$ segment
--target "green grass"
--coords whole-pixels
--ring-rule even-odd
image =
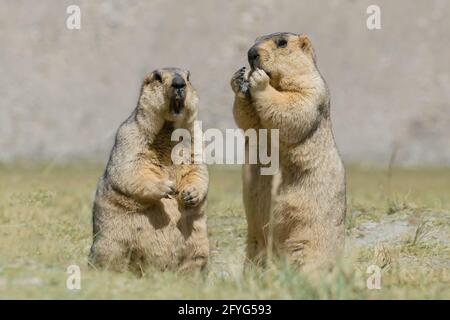
[[[104,271],[94,271],[87,267],[87,256],[91,241],[91,206],[93,194],[103,166],[81,163],[69,165],[0,165],[0,298],[29,299],[201,299],[323,299],[450,298],[450,214],[450,169],[410,169],[394,168],[390,181],[385,171],[373,168],[353,167],[348,168],[348,213],[347,218],[348,244],[345,256],[331,273],[299,274],[280,262],[268,270],[242,273],[246,232],[246,224],[242,204],[240,171],[237,166],[211,167],[208,215],[208,222],[211,248],[210,271],[206,277],[184,277],[171,273],[150,273],[139,279],[130,273],[120,274]],[[375,263],[382,267],[382,290],[367,290],[366,285],[366,267]],[[67,267],[74,264],[81,267],[81,290],[66,289]]]

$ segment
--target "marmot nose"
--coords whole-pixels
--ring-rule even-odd
[[[249,62],[251,62],[255,60],[259,57],[259,54],[257,48],[253,47],[249,49],[248,54],[248,58]]]
[[[186,83],[182,77],[178,75],[176,75],[173,80],[172,83],[172,87],[176,89],[181,89],[185,87],[186,85]]]

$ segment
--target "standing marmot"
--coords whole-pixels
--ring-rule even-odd
[[[171,135],[174,129],[179,128],[193,129],[193,123],[196,118],[198,98],[189,80],[189,72],[174,68],[166,68],[155,71],[145,78],[141,90],[138,105],[129,118],[119,127],[114,145],[105,172],[99,181],[93,208],[93,227],[94,237],[90,255],[90,263],[96,267],[109,268],[120,271],[128,268],[142,274],[146,267],[151,265],[163,270],[167,269],[184,271],[201,270],[206,266],[209,254],[205,209],[208,184],[208,174],[206,164],[174,165],[171,158],[172,147],[178,142],[171,142]]]
[[[346,208],[345,177],[344,168],[336,147],[331,127],[329,93],[325,82],[317,69],[314,51],[308,36],[289,33],[278,33],[258,38],[248,52],[248,57],[251,68],[251,73],[241,69],[233,77],[231,84],[236,96],[234,106],[235,120],[242,129],[253,128],[279,129],[280,145],[281,183],[271,204],[264,203],[261,209],[260,197],[254,195],[262,194],[265,200],[270,199],[271,184],[266,181],[270,178],[260,176],[254,165],[244,167],[244,199],[249,228],[248,257],[257,263],[265,258],[268,242],[272,240],[274,252],[281,256],[288,257],[297,267],[315,266],[334,260],[341,251],[344,243],[344,222]],[[267,210],[272,205],[272,221],[269,225]]]

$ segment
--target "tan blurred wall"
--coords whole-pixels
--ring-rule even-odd
[[[229,78],[236,69],[246,64],[246,51],[257,36],[278,31],[291,31],[310,35],[316,48],[319,68],[330,86],[332,97],[332,114],[337,142],[346,161],[385,164],[395,145],[399,144],[398,161],[411,164],[450,164],[450,62],[450,1],[426,1],[330,1],[87,1],[18,1],[0,0],[0,161],[21,158],[67,160],[83,157],[106,158],[115,130],[135,106],[141,79],[145,73],[162,66],[178,66],[189,69],[201,100],[201,117],[205,127],[234,128],[231,112],[232,93],[229,87]],[[66,7],[71,4],[79,4],[82,11],[82,28],[78,31],[65,29]],[[369,4],[379,4],[382,11],[382,30],[370,31],[366,28],[366,9]]]

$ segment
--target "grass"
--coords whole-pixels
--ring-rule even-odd
[[[390,179],[384,170],[365,167],[348,167],[348,184],[347,247],[345,256],[331,273],[300,274],[280,262],[268,270],[242,273],[246,232],[246,225],[241,198],[240,170],[235,166],[211,167],[208,217],[211,252],[210,271],[206,278],[184,277],[171,273],[150,273],[140,279],[128,273],[122,274],[88,269],[86,257],[91,243],[91,203],[97,180],[102,170],[102,166],[86,163],[66,165],[0,165],[0,298],[25,299],[269,299],[403,299],[450,298],[450,169],[416,169],[392,168]],[[366,270],[371,263],[382,267],[382,290],[369,290],[366,286],[367,277]],[[81,268],[81,290],[69,290],[66,286],[68,266],[76,264]]]

